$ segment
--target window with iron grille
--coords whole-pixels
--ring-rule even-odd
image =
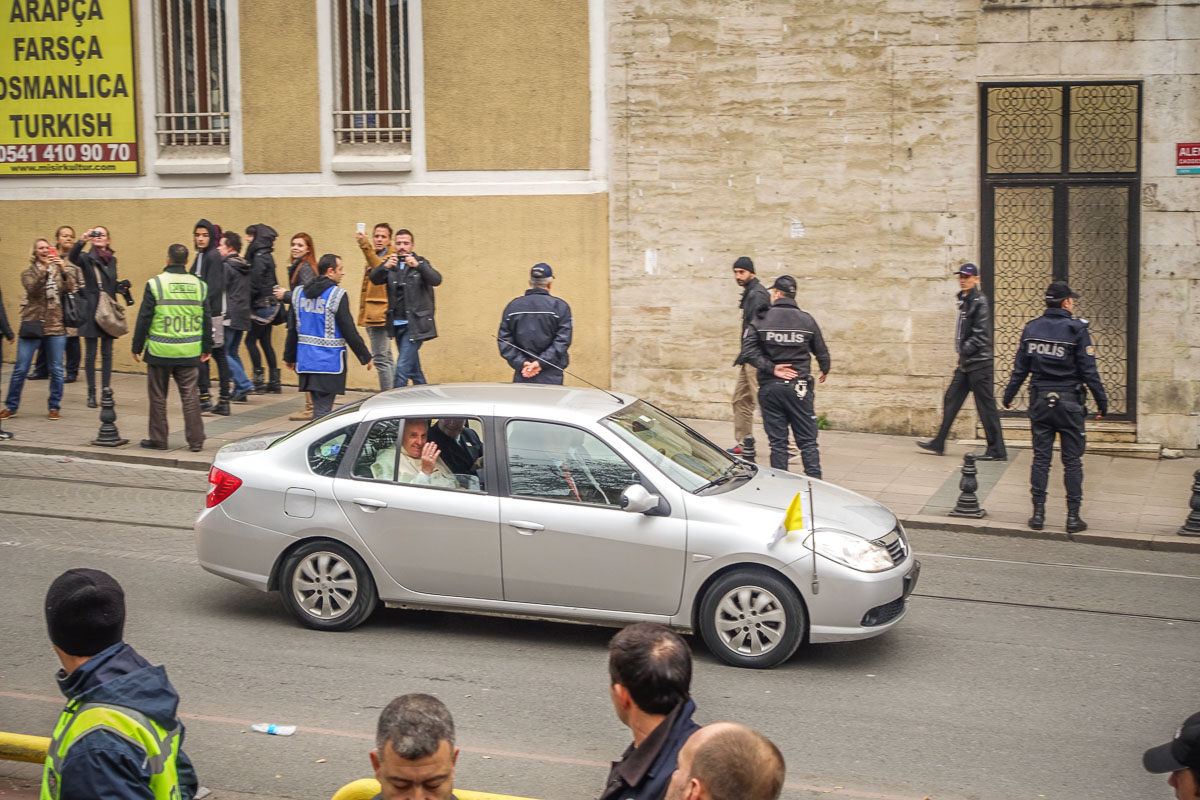
[[[334,117],[335,142],[339,145],[384,145],[383,149],[394,152],[408,152],[411,142],[411,103],[409,90],[407,0],[334,0],[336,23],[337,84]]]
[[[229,130],[228,83],[224,0],[157,0],[155,6],[155,23],[157,28],[158,88],[157,136],[160,147],[189,146],[229,146]]]

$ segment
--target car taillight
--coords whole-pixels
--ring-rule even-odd
[[[212,485],[206,497],[206,507],[211,508],[219,504],[241,486],[242,480],[215,467],[210,467],[209,481]]]

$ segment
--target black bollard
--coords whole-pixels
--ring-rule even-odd
[[[981,507],[976,493],[978,488],[977,471],[974,454],[966,453],[964,459],[960,484],[960,495],[953,510],[949,511],[949,516],[957,517],[982,518],[987,514]]]
[[[129,440],[121,438],[115,422],[117,417],[111,388],[107,387],[102,390],[101,409],[99,416],[101,423],[97,437],[90,443],[95,446],[116,447],[127,444]]]
[[[1183,526],[1179,529],[1178,534],[1184,536],[1200,536],[1200,469],[1194,473],[1194,479],[1190,504],[1191,510]]]

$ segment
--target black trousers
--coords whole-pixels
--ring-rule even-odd
[[[217,366],[219,386],[219,399],[226,399],[230,398],[231,376],[230,368],[225,353],[225,347],[212,347],[212,356],[208,362],[202,363],[199,368],[198,381],[199,395],[210,395],[211,382],[209,370],[209,364],[215,361]]]
[[[1031,493],[1033,502],[1044,504],[1056,433],[1060,440],[1065,485],[1068,508],[1077,510],[1081,502],[1083,477],[1082,456],[1087,445],[1084,425],[1085,409],[1074,389],[1058,391],[1038,389],[1031,403],[1029,414],[1031,422],[1033,457],[1031,471]]]
[[[938,450],[943,449],[951,427],[968,394],[974,394],[976,408],[983,426],[987,443],[986,454],[997,456],[1007,456],[999,416],[994,396],[992,366],[985,366],[968,372],[956,369],[944,397],[944,411],[941,426],[932,443]]]
[[[81,358],[81,351],[80,336],[70,336],[66,338],[64,367],[65,377],[69,379],[75,379],[79,370]],[[46,377],[49,373],[46,359],[47,355],[47,344],[44,338],[35,356],[31,370],[32,374],[41,377]]]
[[[764,426],[770,446],[770,464],[772,468],[783,470],[788,469],[788,455],[787,451],[789,428],[794,435],[796,443],[800,451],[804,472],[807,476],[818,479],[822,477],[817,439],[818,430],[816,416],[814,412],[814,395],[811,377],[807,382],[783,383],[776,382],[760,384],[758,395]],[[804,397],[799,396],[796,389],[797,385],[808,387]]]

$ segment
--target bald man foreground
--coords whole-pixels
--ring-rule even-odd
[[[678,754],[677,765],[665,796],[666,800],[776,800],[780,795],[785,775],[785,764],[781,753],[773,743],[757,731],[738,723],[718,722],[703,727],[689,738]]]

